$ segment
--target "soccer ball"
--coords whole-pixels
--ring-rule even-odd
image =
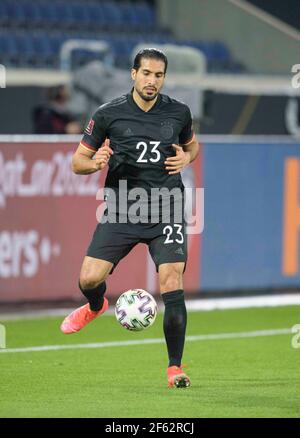
[[[157,314],[157,305],[155,299],[147,291],[140,289],[133,289],[125,292],[120,296],[116,303],[115,310],[115,314],[118,321],[125,329],[132,331],[140,331],[151,326],[154,322]]]

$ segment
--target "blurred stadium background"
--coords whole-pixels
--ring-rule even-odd
[[[186,291],[197,297],[284,293],[288,292],[292,302],[297,301],[300,282],[299,261],[300,121],[299,104],[300,88],[292,86],[293,66],[300,61],[299,2],[225,0],[159,0],[155,1],[85,0],[0,0],[0,62],[2,66],[2,80],[0,114],[0,254],[0,301],[2,305],[10,303],[73,301],[81,298],[76,285],[80,265],[96,221],[95,212],[99,203],[94,197],[98,187],[103,183],[104,174],[85,177],[71,175],[69,164],[73,150],[77,146],[81,130],[93,111],[102,103],[131,89],[129,73],[133,57],[140,46],[161,46],[167,53],[170,63],[164,92],[184,101],[192,108],[195,126],[201,145],[201,158],[183,173],[186,186],[205,188],[205,226],[203,235],[190,235],[190,256],[186,280]],[[109,293],[116,296],[125,288],[140,286],[156,294],[157,287],[154,266],[143,247],[138,247],[121,263],[110,281]],[[53,110],[56,98],[62,88],[67,92],[59,110],[74,122],[69,130],[64,126],[39,123],[38,114]]]

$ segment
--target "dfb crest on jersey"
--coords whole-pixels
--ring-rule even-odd
[[[90,119],[90,120],[85,130],[86,134],[91,135],[93,131],[94,126],[94,122],[95,123],[93,119]]]
[[[173,137],[174,132],[173,125],[172,121],[171,120],[167,120],[161,123],[161,125],[160,132],[163,138],[167,140]]]

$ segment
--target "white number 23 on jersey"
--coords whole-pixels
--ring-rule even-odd
[[[137,143],[136,148],[136,149],[141,150],[141,153],[137,160],[138,163],[146,163],[149,161],[153,163],[155,163],[159,161],[161,157],[160,151],[157,149],[160,143],[161,142],[155,141],[150,141],[148,145],[146,142],[141,142]],[[151,147],[151,151],[150,152],[151,156],[149,159],[144,157],[148,150],[149,145]]]

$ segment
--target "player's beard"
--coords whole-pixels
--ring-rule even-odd
[[[157,96],[158,95],[158,91],[156,89],[153,95],[147,95],[143,93],[144,92],[137,89],[136,90],[137,92],[141,98],[145,101],[150,101],[154,100]]]

